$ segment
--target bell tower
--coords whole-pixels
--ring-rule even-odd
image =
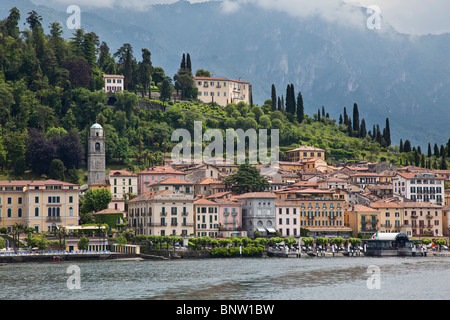
[[[101,125],[96,123],[91,126],[88,141],[88,185],[97,182],[106,180],[105,167],[105,138],[103,134],[103,129]]]

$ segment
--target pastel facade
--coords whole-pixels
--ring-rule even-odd
[[[392,178],[393,190],[393,195],[398,195],[410,200],[418,202],[428,202],[440,205],[444,204],[445,195],[444,184],[444,180],[438,174],[424,173],[412,173],[409,172],[405,173],[399,173],[394,177]]]
[[[242,101],[249,105],[252,92],[252,85],[248,82],[237,80],[232,80],[224,78],[208,77],[194,77],[195,84],[198,89],[198,99],[205,103],[209,103],[214,102],[222,106],[225,106],[230,103],[234,103],[236,104]]]
[[[353,205],[345,211],[345,226],[351,228],[353,232],[353,236],[355,237],[359,234],[367,235],[371,235],[379,231],[380,214],[378,210],[367,206],[361,205]]]
[[[217,237],[219,233],[219,213],[218,206],[216,202],[202,198],[195,201],[194,204],[195,219],[194,223],[195,227],[194,230],[194,234],[199,237],[205,236],[209,236],[213,238]]]
[[[138,174],[138,194],[145,193],[151,191],[150,186],[168,178],[177,178],[183,180],[185,180],[186,173],[172,168],[171,166],[166,165],[162,166],[151,167],[139,172]]]
[[[104,85],[103,90],[108,93],[111,93],[120,92],[124,90],[124,76],[122,75],[107,75],[106,73],[103,77],[104,81]]]
[[[169,190],[164,190],[142,194],[128,202],[128,227],[134,230],[136,235],[156,235],[167,236],[171,235],[178,236],[188,236],[194,234],[194,198],[193,194],[175,193]]]
[[[325,160],[325,150],[317,148],[310,146],[301,146],[301,147],[291,150],[286,151],[285,153],[289,160],[288,161],[294,162],[298,162],[303,160],[305,159],[309,159],[318,158],[322,160]]]
[[[277,197],[274,193],[268,192],[255,192],[251,193],[245,193],[235,198],[242,204],[242,225],[245,230],[247,230],[249,237],[253,238],[257,230],[262,236],[276,233],[276,224],[275,201]]]
[[[124,194],[128,194],[126,193],[137,195],[138,193],[138,175],[125,170],[111,170],[109,173],[108,178],[110,185],[110,190],[113,198],[124,199]]]
[[[35,181],[27,181],[0,181],[0,227],[5,227],[9,232],[16,223],[33,228],[38,232],[50,231],[58,227],[74,226],[78,225],[79,215],[79,186],[74,184],[55,180]]]

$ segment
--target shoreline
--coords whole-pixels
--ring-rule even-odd
[[[0,266],[8,264],[19,263],[48,262],[56,263],[74,261],[132,261],[155,260],[186,260],[209,259],[214,258],[218,259],[241,258],[245,258],[246,256],[219,257],[211,256],[207,250],[203,252],[194,254],[186,251],[164,251],[147,254],[142,253],[138,254],[113,252],[105,253],[84,253],[72,254],[68,253],[52,254],[14,254],[8,255],[0,254]],[[363,252],[320,252],[318,253],[306,252],[297,253],[291,252],[287,254],[282,252],[269,252],[265,251],[261,256],[251,256],[254,258],[281,258],[290,259],[294,258],[299,259],[344,258],[373,257],[406,257],[392,252],[380,255],[368,255]],[[425,253],[419,252],[415,255],[405,255],[408,257],[450,257],[450,252],[446,251],[429,251]]]

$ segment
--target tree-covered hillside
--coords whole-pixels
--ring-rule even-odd
[[[151,165],[162,164],[164,156],[169,154],[176,142],[171,142],[171,135],[174,129],[183,128],[193,131],[194,121],[203,121],[203,129],[216,128],[224,132],[228,128],[280,129],[281,160],[285,150],[304,144],[327,149],[327,160],[333,163],[343,160],[384,160],[396,164],[419,163],[424,159],[423,166],[445,167],[450,145],[438,147],[439,152],[429,155],[411,146],[391,146],[388,121],[381,127],[366,128],[364,119],[360,120],[354,106],[352,117],[345,110],[339,121],[330,118],[323,107],[311,116],[303,113],[301,94],[289,85],[285,93],[272,95],[268,87],[268,98],[262,106],[244,103],[230,104],[225,107],[201,103],[195,99],[196,93],[192,80],[193,70],[183,54],[181,63],[174,61],[180,67],[178,73],[172,78],[166,75],[163,68],[151,64],[151,48],[134,53],[132,44],[126,43],[115,52],[110,52],[107,44],[101,41],[95,33],[77,29],[68,41],[61,36],[61,24],[49,22],[49,34],[45,34],[41,16],[35,11],[27,12],[27,24],[22,31],[19,27],[20,11],[13,7],[8,17],[0,22],[0,166],[2,178],[51,177],[56,170],[49,170],[53,159],[61,160],[65,168],[65,179],[77,183],[85,182],[86,143],[89,127],[97,121],[105,128],[107,166],[125,167],[134,170]],[[108,96],[103,90],[103,74],[123,74],[125,78],[125,91],[115,94],[115,104],[109,103]],[[183,101],[170,101],[172,92],[178,92]],[[157,90],[160,94],[159,100],[149,98],[149,92]]]

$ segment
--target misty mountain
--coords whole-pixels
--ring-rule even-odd
[[[148,48],[152,53],[153,65],[163,67],[169,76],[173,76],[178,69],[183,52],[190,53],[194,71],[201,68],[208,70],[215,76],[246,80],[252,83],[254,103],[261,105],[270,95],[271,84],[275,84],[278,96],[285,95],[287,84],[293,83],[296,92],[302,91],[306,113],[311,115],[323,106],[330,116],[337,119],[345,106],[350,116],[354,103],[358,103],[360,119],[365,119],[369,131],[375,123],[383,129],[386,117],[389,117],[393,144],[398,144],[400,139],[409,139],[413,145],[421,145],[423,149],[429,143],[445,144],[450,136],[450,89],[450,59],[450,34],[417,36],[401,34],[383,22],[381,30],[369,30],[366,26],[367,14],[364,8],[357,8],[353,11],[355,18],[353,22],[326,19],[322,16],[308,16],[300,17],[281,10],[269,10],[250,3],[242,4],[236,11],[225,13],[219,1],[191,4],[185,0],[173,4],[148,6],[146,10],[134,11],[121,8],[96,9],[91,11],[82,8],[82,29],[94,32],[109,45],[112,53],[124,43],[133,45],[135,57],[140,60],[141,48]],[[23,19],[32,8],[43,16],[43,25],[47,26],[54,21],[59,21],[64,25],[69,15],[65,11],[37,6],[26,0],[16,0],[0,6],[1,18],[6,17],[10,8],[16,5],[21,11]],[[65,29],[65,36],[69,39],[73,31]]]

